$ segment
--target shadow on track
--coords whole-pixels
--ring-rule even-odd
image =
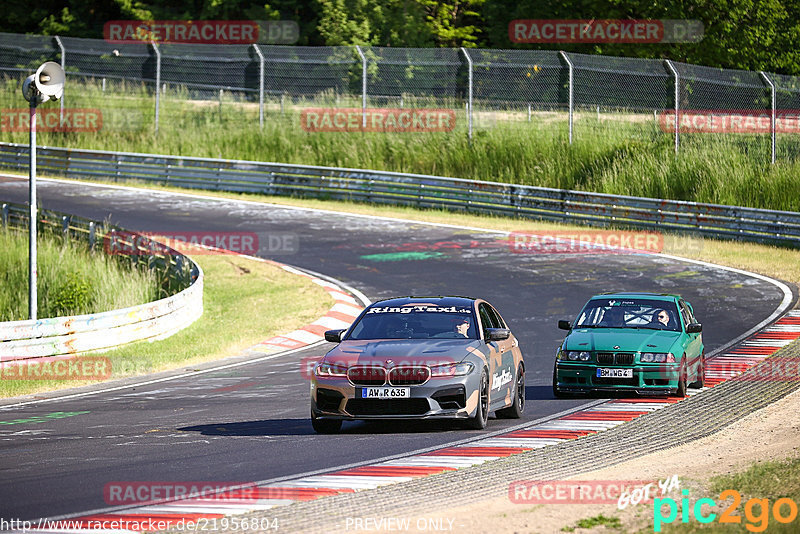
[[[177,430],[185,432],[196,432],[202,435],[215,436],[256,436],[317,435],[311,425],[310,419],[276,419],[272,420],[241,421],[243,422],[230,421],[177,428]],[[452,421],[414,420],[389,420],[385,421],[345,421],[340,434],[400,434],[423,433],[443,433],[449,431],[459,430]]]

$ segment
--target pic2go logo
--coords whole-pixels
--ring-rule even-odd
[[[780,498],[775,501],[770,509],[770,499],[751,498],[744,505],[745,528],[751,532],[763,532],[768,528],[770,511],[776,522],[784,524],[792,523],[798,517],[798,505],[790,498]],[[717,514],[707,510],[718,505],[712,498],[699,498],[692,506],[688,498],[689,490],[683,489],[681,502],[681,523],[689,523],[691,514],[697,522],[704,524],[711,523],[717,519]],[[656,498],[653,503],[654,532],[661,532],[663,524],[673,523],[678,517],[678,505],[674,498],[666,498]],[[719,496],[719,501],[726,501],[732,497],[733,501],[719,516],[718,523],[742,524],[742,515],[735,514],[742,500],[741,494],[736,490],[729,489],[721,492]],[[666,517],[664,513],[665,506],[668,511]],[[704,504],[708,513],[704,515]]]

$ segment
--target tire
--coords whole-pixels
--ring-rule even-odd
[[[315,416],[312,411],[311,416],[312,427],[318,434],[334,434],[340,431],[342,424],[342,420],[332,419],[322,419]]]
[[[569,396],[568,394],[559,390],[557,386],[557,375],[556,368],[554,365],[552,382],[553,396],[556,398],[565,398]]]
[[[466,421],[466,428],[470,429],[481,430],[486,427],[488,420],[488,416],[489,406],[488,402],[489,392],[488,376],[486,370],[484,369],[481,374],[479,389],[479,400],[475,416]]]
[[[704,354],[701,354],[697,372],[696,381],[691,384],[691,387],[699,389],[704,387],[705,367],[705,358]]]
[[[517,379],[515,384],[514,393],[511,406],[496,411],[496,415],[498,418],[509,419],[520,419],[523,413],[525,402],[525,385],[524,368],[521,362],[517,370]]]
[[[675,395],[679,397],[685,397],[686,395],[688,374],[687,369],[686,361],[686,357],[682,358],[681,364],[679,369],[679,373],[678,386],[676,390]]]

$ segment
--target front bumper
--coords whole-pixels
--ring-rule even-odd
[[[369,399],[357,398],[356,387],[345,378],[313,378],[311,384],[311,412],[318,418],[353,420],[382,419],[466,419],[474,416],[477,408],[477,380],[471,375],[446,379],[432,378],[422,385],[410,386],[410,398],[398,399]]]
[[[674,392],[678,389],[679,375],[679,364],[641,364],[626,366],[613,366],[556,361],[554,386],[561,392],[618,392],[622,391],[633,392],[644,395],[666,395]],[[596,375],[598,367],[620,369],[632,369],[634,375],[630,378],[600,378]]]

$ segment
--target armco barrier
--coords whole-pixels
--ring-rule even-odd
[[[192,323],[203,314],[203,272],[195,262],[171,249],[174,254],[164,255],[138,254],[126,257],[135,262],[144,262],[151,268],[157,269],[165,278],[165,287],[174,294],[153,302],[118,310],[86,315],[0,323],[0,359],[4,364],[10,361],[55,356],[63,356],[113,347],[140,340],[164,338]],[[97,242],[119,230],[109,225],[42,209],[39,213],[40,233],[49,230],[87,239],[90,248],[96,248]],[[27,207],[2,203],[2,225],[19,228],[27,227]],[[147,248],[149,240],[139,235],[135,246]],[[149,248],[163,251],[165,246]],[[129,239],[131,232],[124,232]]]
[[[37,149],[37,165],[41,173],[82,179],[135,180],[188,188],[337,199],[514,216],[600,226],[647,228],[731,239],[800,245],[800,213],[690,202],[604,194],[433,176],[353,169],[160,155],[81,150],[46,147]],[[28,170],[28,145],[0,143],[0,168],[23,172]]]

